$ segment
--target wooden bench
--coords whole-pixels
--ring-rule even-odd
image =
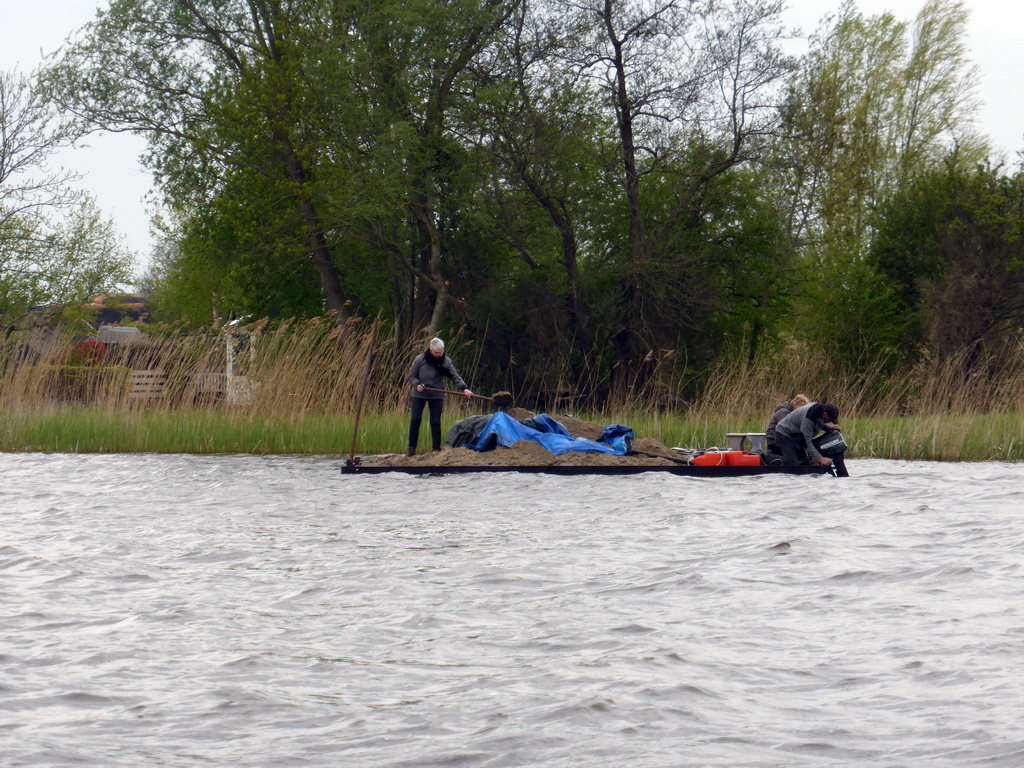
[[[162,396],[166,388],[167,376],[162,370],[133,370],[130,375],[129,380],[128,398],[135,400],[155,399]]]
[[[200,373],[192,375],[191,382],[197,393],[207,395],[222,395],[228,390],[228,378],[226,374],[220,373]]]

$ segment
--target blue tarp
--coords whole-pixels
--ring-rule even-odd
[[[498,444],[508,447],[521,440],[528,440],[538,442],[555,455],[573,452],[598,452],[619,455],[629,453],[633,436],[632,429],[619,425],[605,426],[601,443],[583,438],[573,438],[565,427],[544,413],[532,419],[539,428],[533,428],[514,419],[503,412],[496,412],[473,443],[466,446],[478,451],[493,450]]]

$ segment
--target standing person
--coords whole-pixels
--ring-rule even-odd
[[[775,433],[777,447],[782,456],[784,465],[796,465],[801,463],[802,456],[806,454],[810,464],[832,466],[833,462],[831,458],[821,455],[814,443],[815,436],[827,429],[837,428],[839,410],[836,405],[812,402],[794,410],[777,424]]]
[[[414,456],[416,452],[424,407],[429,406],[430,415],[429,419],[432,441],[432,451],[441,450],[441,418],[445,394],[441,392],[429,391],[444,389],[444,378],[450,378],[464,396],[471,397],[473,394],[455,368],[450,358],[444,354],[445,344],[441,339],[435,337],[429,343],[427,352],[419,355],[414,359],[408,377],[412,390],[411,420],[410,425],[407,456]]]
[[[782,403],[778,405],[773,409],[773,413],[765,429],[766,441],[766,452],[773,454],[779,454],[780,452],[777,447],[776,442],[776,429],[779,422],[797,408],[804,406],[810,402],[809,398],[803,394],[797,394],[790,400]]]

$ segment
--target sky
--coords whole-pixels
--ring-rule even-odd
[[[966,0],[971,13],[967,42],[971,59],[981,68],[978,92],[984,103],[980,113],[980,129],[1011,162],[1024,146],[1024,4],[999,0]],[[146,199],[152,188],[152,180],[138,160],[144,149],[144,139],[127,134],[105,134],[89,136],[84,145],[61,153],[57,161],[67,169],[83,175],[79,185],[91,193],[106,217],[113,219],[128,248],[138,253],[140,266],[145,267],[153,245]],[[106,7],[108,0],[34,0],[30,3],[13,0],[0,0],[0,70],[29,73],[42,61],[42,55],[58,48],[69,34],[93,18],[98,7]],[[816,30],[823,15],[837,11],[841,0],[790,0],[783,21],[808,33]],[[925,1],[897,2],[890,0],[855,0],[859,10],[867,16],[891,10],[899,19],[912,20]]]

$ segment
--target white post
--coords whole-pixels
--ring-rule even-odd
[[[237,341],[232,334],[228,333],[226,337],[226,359],[227,357],[226,374],[229,386],[234,373],[234,366],[236,355]]]

